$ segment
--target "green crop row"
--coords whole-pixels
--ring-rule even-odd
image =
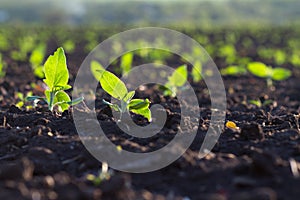
[[[4,79],[8,69],[13,66],[26,65],[30,66],[37,80],[43,79],[48,88],[44,93],[45,97],[30,96],[25,99],[24,94],[18,95],[21,103],[19,105],[24,105],[24,100],[44,100],[52,111],[56,106],[59,111],[65,111],[69,106],[81,101],[81,98],[72,102],[65,90],[69,89],[68,83],[69,73],[66,66],[70,63],[78,68],[80,64],[78,60],[82,60],[87,54],[101,42],[113,34],[121,30],[117,28],[110,30],[100,27],[84,29],[54,27],[50,28],[34,27],[29,28],[19,27],[6,27],[0,30],[0,77]],[[223,76],[237,76],[250,74],[265,79],[268,86],[272,87],[275,81],[281,81],[290,77],[300,66],[300,41],[298,37],[300,29],[288,29],[282,28],[266,30],[253,28],[247,30],[239,29],[202,30],[196,29],[183,29],[179,30],[197,40],[217,64]],[[105,103],[121,113],[129,111],[142,115],[150,121],[151,115],[149,108],[150,102],[146,99],[134,99],[134,92],[127,89],[118,77],[125,75],[136,65],[142,61],[148,63],[171,64],[177,70],[169,77],[165,86],[160,88],[166,96],[174,96],[183,89],[182,87],[186,81],[199,82],[206,76],[212,76],[211,71],[203,71],[203,66],[207,64],[208,58],[204,51],[195,48],[183,54],[181,58],[171,52],[160,49],[142,48],[151,45],[145,40],[138,40],[134,42],[125,42],[125,46],[119,42],[114,42],[111,49],[114,54],[121,54],[128,49],[138,49],[127,53],[116,59],[112,57],[110,66],[108,70],[99,69],[100,63],[94,65],[99,67],[91,68],[95,76],[104,90],[113,97],[119,100],[119,104]],[[158,38],[153,41],[157,46],[166,46],[170,49],[180,50],[181,47],[175,43],[170,45],[165,38]],[[56,75],[50,75],[49,68],[63,69],[65,75],[62,82],[58,82],[53,79]],[[113,81],[122,92],[119,96],[115,94],[113,88],[108,89],[105,80]],[[97,58],[107,58],[111,52],[102,52]],[[55,59],[64,61],[61,65],[56,66],[52,64]],[[47,59],[47,55],[55,51],[56,46],[63,46]],[[67,62],[63,48],[69,57]],[[194,61],[193,66],[187,61]],[[53,85],[54,81],[59,85]]]

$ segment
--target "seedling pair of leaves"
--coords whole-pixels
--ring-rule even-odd
[[[249,103],[255,105],[260,108],[263,106],[265,106],[273,104],[273,100],[268,99],[268,100],[261,101],[260,99],[256,100],[249,100]]]
[[[150,102],[148,99],[133,99],[134,94],[135,96],[135,91],[128,91],[128,90],[123,81],[122,81],[116,76],[112,73],[104,69],[101,64],[95,61],[91,61],[91,70],[95,78],[99,80],[100,84],[104,91],[106,91],[109,95],[118,100],[118,103],[111,103],[103,100],[104,103],[109,106],[116,111],[120,112],[120,121],[123,115],[121,114],[129,111],[136,114],[140,115],[144,117],[149,121],[151,120],[151,112],[149,108]]]
[[[228,75],[235,76],[245,74],[247,73],[247,69],[243,67],[234,65],[230,65],[232,66],[229,66],[221,70],[221,74],[224,75]]]
[[[39,44],[32,52],[31,57],[30,55],[30,60],[31,66],[34,72],[35,76],[37,76],[39,78],[44,78],[43,66],[42,63],[44,59],[46,50],[46,46],[43,42],[42,44]]]
[[[44,82],[47,86],[48,89],[44,91],[45,97],[35,96],[31,96],[26,98],[27,101],[37,101],[41,100],[46,102],[50,111],[53,111],[54,108],[57,107],[59,112],[62,112],[66,110],[71,106],[79,103],[83,101],[82,97],[72,100],[71,100],[70,96],[64,91],[72,88],[68,83],[69,78],[69,74],[66,63],[66,59],[64,51],[62,47],[59,47],[53,55],[49,56],[47,60],[44,65],[44,69],[45,77]]]
[[[16,104],[16,107],[20,108],[24,106],[26,101],[26,98],[32,96],[32,92],[31,91],[27,93],[26,96],[22,93],[21,92],[17,92],[16,95],[19,100]],[[26,106],[26,109],[28,109],[32,107],[33,106]]]
[[[164,91],[164,95],[167,96],[175,97],[177,92],[185,88],[183,88],[183,87],[187,80],[188,75],[187,66],[185,65],[183,65],[179,67],[168,77],[168,80],[164,87],[162,88]]]
[[[281,81],[286,79],[290,77],[291,75],[291,71],[287,69],[278,67],[277,68],[273,68],[264,64],[265,63],[257,62],[251,62],[250,64],[249,62],[247,69],[248,67],[249,72],[258,77],[264,78],[267,80],[267,84],[270,88],[273,84],[272,80],[277,81]]]
[[[86,179],[92,182],[95,186],[99,186],[103,181],[109,180],[112,174],[112,172],[108,170],[108,164],[105,162],[103,162],[102,165],[102,170],[99,171],[97,175],[92,174],[88,174],[86,177]]]
[[[222,46],[219,49],[219,55],[222,57],[226,58],[226,63],[230,63],[230,64],[234,62],[236,59],[236,50],[234,46],[234,45],[227,44]]]
[[[37,35],[29,35],[27,36],[21,37],[16,40],[18,44],[17,44],[19,49],[11,51],[11,56],[14,60],[19,61],[25,61],[27,59],[27,55],[34,47],[36,43],[36,39],[38,38],[34,37]]]
[[[122,69],[122,73],[123,75],[127,73],[131,70],[133,58],[134,56],[132,52],[129,52],[125,54],[121,57],[120,68]]]

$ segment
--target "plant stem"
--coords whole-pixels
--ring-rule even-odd
[[[120,111],[120,116],[118,121],[122,122],[120,121],[122,121],[122,117],[123,113],[121,112]]]
[[[271,78],[268,78],[267,80],[267,84],[268,88],[271,88],[273,86],[273,82]]]
[[[54,97],[54,93],[52,90],[50,93],[50,98],[49,107],[50,111],[53,111],[53,103]]]

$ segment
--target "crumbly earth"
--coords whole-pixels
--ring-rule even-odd
[[[200,126],[194,142],[184,155],[169,166],[157,171],[143,174],[130,174],[115,171],[111,178],[99,185],[95,185],[86,179],[87,174],[97,174],[101,167],[101,163],[91,156],[82,144],[78,136],[72,118],[71,111],[59,115],[49,112],[44,106],[28,111],[19,109],[9,102],[14,102],[13,95],[15,84],[14,79],[1,82],[0,87],[2,96],[0,118],[0,164],[0,177],[1,199],[145,199],[181,199],[185,197],[193,199],[298,199],[300,181],[298,173],[291,170],[291,166],[300,159],[298,110],[300,97],[297,92],[299,86],[297,76],[288,81],[277,84],[274,91],[260,87],[265,81],[249,77],[238,78],[231,77],[224,79],[228,94],[228,109],[226,115],[227,120],[233,121],[240,127],[240,131],[232,130],[225,128],[212,152],[202,159],[198,159],[198,151],[209,124],[210,112],[209,106],[210,102],[208,95],[200,92],[205,90],[205,85],[198,85],[201,113]],[[99,121],[111,129],[109,137],[124,148],[139,151],[147,151],[162,147],[166,143],[171,140],[176,131],[174,124],[178,121],[176,108],[177,101],[160,96],[162,102],[168,102],[168,123],[158,136],[153,138],[149,142],[124,139],[111,117],[108,109],[102,106],[98,114]],[[260,108],[246,103],[249,99],[255,98],[260,93],[261,100],[272,99],[274,103]],[[149,97],[158,101],[155,91],[150,88]],[[143,120],[136,116],[136,121]],[[26,84],[22,87],[26,90]]]
[[[24,108],[20,109],[13,105],[17,103],[16,90],[25,93],[31,90],[30,83],[34,80],[38,82],[33,76],[28,65],[23,62],[17,67],[8,68],[6,79],[0,81],[0,199],[66,199],[109,199],[113,200],[124,199],[147,199],[196,199],[215,200],[232,199],[236,200],[265,199],[271,200],[282,199],[299,199],[300,193],[300,163],[299,111],[300,105],[300,77],[298,71],[294,71],[293,76],[286,81],[276,82],[274,88],[267,88],[265,81],[248,75],[237,77],[228,76],[223,78],[227,94],[227,103],[226,120],[234,121],[241,130],[232,130],[225,127],[218,141],[211,152],[202,159],[198,159],[198,152],[209,125],[210,117],[210,99],[205,84],[201,82],[193,85],[198,96],[201,113],[198,132],[193,143],[183,156],[168,166],[157,171],[141,174],[133,174],[114,171],[110,178],[97,185],[87,179],[88,174],[97,175],[102,165],[84,147],[77,133],[72,116],[72,109],[59,115],[48,111],[44,104],[28,111]],[[158,135],[147,140],[137,139],[131,140],[119,130],[108,108],[101,104],[101,98],[108,96],[100,92],[96,101],[98,121],[109,131],[108,137],[117,145],[121,145],[123,149],[140,152],[145,152],[161,148],[170,141],[178,131],[177,126],[180,116],[177,99],[167,98],[160,94],[156,87],[149,87],[144,91],[137,91],[137,97],[148,97],[152,102],[165,104],[168,115],[166,125]],[[259,107],[249,104],[249,100],[258,98],[263,102],[267,100],[273,100],[270,104]],[[137,116],[132,116],[137,123],[145,123],[144,119]],[[199,125],[191,118],[189,126]],[[71,73],[75,75],[76,69],[71,68]],[[41,93],[36,89],[35,94]]]

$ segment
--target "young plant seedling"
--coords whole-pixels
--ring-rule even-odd
[[[263,101],[262,102],[259,98],[258,100],[249,100],[249,103],[255,105],[260,108],[263,106],[267,106],[268,105],[273,104],[273,100],[268,99]]]
[[[27,59],[27,55],[35,46],[37,37],[35,36],[37,35],[28,35],[23,37],[17,38],[18,48],[18,50],[15,50],[11,51],[11,56],[14,60],[19,61],[25,61]]]
[[[97,173],[99,174],[95,176],[94,174],[88,174],[86,177],[86,179],[92,182],[95,186],[99,186],[103,181],[109,180],[112,175],[112,172],[108,170],[108,164],[105,162],[102,163],[102,169]]]
[[[293,66],[300,67],[300,55],[296,52],[294,52],[290,57],[289,61]]]
[[[16,95],[19,100],[16,104],[16,107],[20,108],[24,106],[26,101],[26,98],[32,96],[32,92],[31,91],[27,93],[25,97],[24,94],[20,92],[17,92]],[[29,109],[33,106],[26,106],[26,109]]]
[[[48,89],[44,91],[45,97],[35,96],[31,96],[26,98],[27,101],[41,100],[46,102],[50,111],[53,111],[54,108],[57,107],[59,112],[63,112],[69,108],[69,106],[75,105],[83,101],[82,97],[72,100],[71,100],[69,96],[65,91],[71,88],[71,87],[68,83],[69,78],[69,74],[66,63],[66,59],[63,48],[59,47],[54,54],[55,55],[50,55],[44,65],[44,69],[45,77],[44,82],[47,86]]]
[[[234,65],[230,65],[232,66],[229,66],[221,70],[221,74],[224,75],[228,75],[235,76],[245,74],[247,73],[247,69],[243,67]]]
[[[117,104],[115,104],[108,102],[103,99],[104,103],[109,106],[116,111],[120,112],[120,121],[122,118],[122,114],[126,112],[131,112],[140,115],[144,117],[149,121],[151,121],[151,112],[149,108],[150,102],[148,99],[133,99],[134,94],[135,96],[135,91],[129,91],[123,82],[116,76],[112,73],[104,69],[101,64],[95,61],[91,61],[91,70],[96,79],[100,81],[100,84],[104,91],[108,93],[111,96],[119,101]]]
[[[122,70],[122,73],[123,75],[127,73],[131,70],[133,58],[133,53],[131,52],[129,52],[125,54],[121,57],[121,61],[120,66]]]
[[[202,63],[199,61],[197,61],[193,66],[191,74],[194,82],[195,82],[195,83],[200,81],[202,79],[201,75],[202,71]]]
[[[226,63],[227,63],[231,64],[235,62],[237,56],[235,55],[237,54],[235,46],[231,44],[226,44],[222,46],[219,49],[219,54],[220,56],[225,58],[226,59]]]
[[[181,90],[184,84],[186,83],[188,74],[187,67],[186,65],[181,65],[183,66],[179,66],[172,74],[172,75],[168,77],[168,80],[163,90],[164,90],[164,95],[167,96],[175,97],[177,92]]]
[[[40,78],[44,78],[43,66],[42,63],[44,59],[45,55],[46,48],[45,44],[41,43],[43,44],[38,45],[32,52],[30,58],[30,60],[31,66],[34,72],[35,76],[39,77]]]
[[[2,56],[0,53],[0,78],[3,78],[4,77],[6,73],[5,74],[6,63],[3,61]]]
[[[259,62],[252,62],[248,64],[248,68],[247,66],[249,72],[258,77],[265,78],[267,82],[267,86],[270,87],[274,86],[273,85],[273,80],[275,81],[279,81],[284,80],[290,77],[291,76],[291,72],[290,70],[278,67],[279,68],[273,68],[269,66],[267,66],[263,63]]]
[[[75,49],[76,45],[75,44],[72,40],[68,39],[70,40],[66,40],[63,44],[63,46],[62,44],[63,48],[67,51],[65,52],[72,53],[73,53]]]

